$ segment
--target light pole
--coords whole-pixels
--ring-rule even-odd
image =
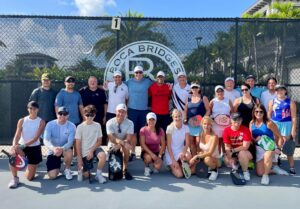
[[[203,70],[203,79],[204,77],[203,81],[205,81],[206,75],[206,48],[204,44],[203,47],[203,59],[204,63]],[[198,50],[200,53],[201,44],[201,40],[202,42],[203,37],[200,36],[195,38],[197,43]]]

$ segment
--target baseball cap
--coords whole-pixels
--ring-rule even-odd
[[[217,90],[222,89],[224,92],[224,87],[220,85],[217,85],[215,88],[215,92],[217,92]]]
[[[147,120],[153,119],[157,120],[157,117],[155,113],[151,112],[149,112],[146,117]]]
[[[48,73],[43,73],[41,77],[41,80],[50,80],[50,77]]]
[[[196,83],[192,83],[190,87],[192,90],[193,87],[197,87],[200,88],[200,85]]]
[[[165,77],[165,73],[162,71],[160,71],[158,72],[156,77],[162,76]]]
[[[246,78],[246,80],[250,79],[254,79],[255,80],[256,79],[254,75],[248,75]]]
[[[122,76],[122,75],[121,71],[117,70],[118,71],[115,71],[113,75],[114,77],[117,76]]]
[[[186,76],[185,72],[181,72],[183,71],[179,72],[177,75],[177,79],[178,78],[181,76],[185,76],[186,78]]]
[[[282,89],[287,90],[285,86],[281,84],[279,84],[275,86],[275,90],[277,90]]]
[[[33,108],[37,108],[38,110],[39,106],[38,103],[35,101],[30,101],[27,105],[28,108],[33,107]]]
[[[234,83],[234,78],[232,77],[227,77],[225,80],[225,82],[229,81],[233,81]]]
[[[143,68],[140,66],[136,66],[134,69],[134,73],[139,72],[143,72]]]
[[[234,112],[236,113],[232,113],[230,117],[232,119],[230,120],[236,121],[240,119],[242,119],[241,114],[238,112]]]
[[[72,76],[68,76],[65,78],[65,82],[75,82],[75,78]]]
[[[62,106],[58,108],[58,113],[69,113],[68,109],[66,107]]]
[[[127,108],[125,104],[118,104],[116,108],[117,112],[119,110],[123,110],[127,111]]]

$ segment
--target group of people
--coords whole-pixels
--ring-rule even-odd
[[[42,161],[41,142],[48,148],[48,153],[46,165],[49,178],[54,179],[59,175],[63,157],[63,173],[68,181],[73,178],[71,168],[72,160],[75,156],[77,163],[77,180],[81,181],[89,176],[90,166],[96,158],[97,166],[95,178],[99,183],[104,183],[108,180],[102,175],[107,157],[105,152],[101,147],[103,138],[107,138],[109,149],[120,150],[123,155],[123,175],[126,180],[134,179],[128,168],[128,162],[136,159],[135,148],[139,140],[141,147],[141,157],[145,164],[144,175],[149,176],[153,173],[158,173],[164,164],[176,178],[184,177],[183,167],[189,167],[192,173],[196,173],[196,166],[201,160],[208,166],[210,171],[209,180],[216,180],[218,176],[218,170],[223,162],[227,166],[237,170],[240,165],[245,180],[250,181],[249,162],[254,160],[257,175],[262,176],[261,183],[265,185],[269,184],[269,174],[273,172],[284,176],[289,174],[278,166],[278,161],[281,149],[286,141],[296,139],[296,105],[287,95],[287,87],[278,84],[275,78],[269,78],[267,82],[267,91],[255,86],[255,79],[253,75],[248,76],[239,89],[234,89],[234,79],[230,77],[226,78],[224,86],[220,85],[215,87],[215,96],[210,102],[207,96],[203,95],[199,83],[188,84],[186,74],[182,72],[177,73],[177,81],[175,85],[165,83],[165,74],[162,70],[157,73],[155,82],[143,76],[144,72],[142,66],[136,66],[133,71],[134,77],[122,82],[122,72],[116,70],[113,75],[113,81],[107,81],[100,87],[96,76],[89,76],[88,85],[78,91],[74,89],[76,79],[71,76],[65,77],[65,87],[58,92],[51,88],[51,79],[48,73],[44,73],[41,78],[41,86],[33,91],[27,105],[29,115],[18,121],[17,128],[12,144],[11,153],[25,155],[28,159],[28,164],[25,175],[30,182],[35,176],[38,164]],[[16,188],[19,183],[18,171],[15,167],[9,166],[13,177],[9,183],[8,188]],[[266,135],[275,145],[275,149],[266,149],[261,141],[266,140]],[[289,173],[295,174],[294,162],[292,154],[288,159],[290,168]],[[170,109],[170,100],[172,104]]]

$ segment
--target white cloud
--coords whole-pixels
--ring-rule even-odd
[[[75,0],[75,4],[76,6],[79,10],[79,14],[82,16],[90,16],[103,15],[106,13],[105,10],[108,7],[115,7],[116,5],[116,1],[114,0]]]

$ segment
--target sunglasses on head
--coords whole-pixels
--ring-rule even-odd
[[[94,114],[92,113],[88,113],[84,115],[87,117],[94,117]]]
[[[247,88],[243,89],[240,90],[243,92],[248,92],[249,89]]]
[[[66,112],[59,112],[58,115],[63,116],[67,116],[69,114]]]
[[[143,72],[142,71],[139,71],[135,72],[135,74],[143,74]]]

